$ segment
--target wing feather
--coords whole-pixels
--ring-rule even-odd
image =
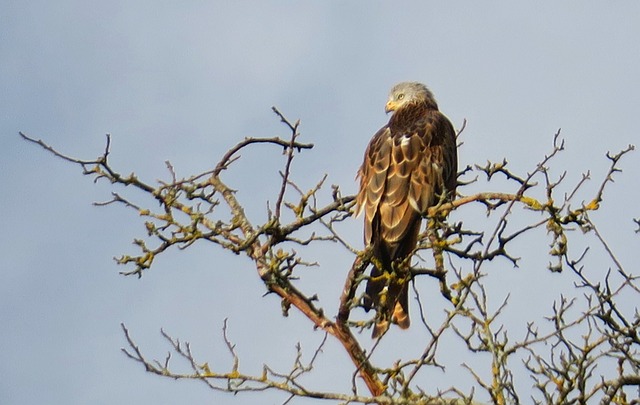
[[[360,180],[360,190],[356,199],[356,214],[359,215],[363,210],[365,217],[365,243],[369,244],[372,243],[373,228],[373,222],[381,200],[383,196],[387,181],[387,171],[389,167],[391,146],[390,129],[385,126],[378,131],[368,146],[365,154],[364,161],[359,171],[357,176]]]
[[[360,180],[360,191],[357,197],[357,213],[365,212],[365,243],[372,243],[373,225],[379,215],[381,237],[388,243],[396,243],[405,237],[417,215],[424,215],[430,207],[438,202],[443,192],[454,193],[456,184],[457,165],[455,133],[448,119],[438,111],[429,111],[427,115],[413,124],[408,130],[394,133],[389,126],[383,127],[374,137],[368,146],[363,164],[358,173]]]
[[[390,134],[391,158],[386,174],[386,186],[383,197],[378,206],[381,224],[380,229],[382,238],[387,244],[392,245],[399,243],[405,238],[409,230],[413,228],[414,222],[420,217],[411,200],[411,190],[412,180],[420,164],[419,158],[421,145],[419,137],[414,133],[407,134]]]

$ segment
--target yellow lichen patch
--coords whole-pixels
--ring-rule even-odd
[[[557,386],[558,390],[563,390],[565,381],[563,378],[558,378],[552,377],[551,379],[556,386]]]
[[[587,210],[595,210],[599,209],[599,201],[596,199],[595,199],[585,206],[586,211]]]
[[[152,262],[153,262],[154,257],[153,253],[149,252],[144,255],[145,256],[138,257],[137,261],[136,259],[136,264],[144,268],[148,268],[150,267]]]
[[[520,201],[527,205],[530,208],[534,210],[542,210],[543,207],[541,203],[537,200],[531,197],[521,196]]]
[[[205,373],[203,373],[205,377],[213,376],[213,374],[210,369],[208,363],[205,362],[205,363],[200,366],[201,370]]]
[[[459,291],[466,287],[469,287],[472,283],[475,278],[473,274],[468,274],[468,275],[458,282],[455,283],[451,285],[451,288],[455,290]]]

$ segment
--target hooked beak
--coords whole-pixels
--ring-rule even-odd
[[[385,108],[385,112],[388,113],[389,113],[396,110],[397,108],[397,103],[392,100],[389,100],[386,104]]]

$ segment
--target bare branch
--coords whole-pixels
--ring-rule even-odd
[[[111,199],[95,205],[121,204],[142,216],[146,237],[133,239],[138,254],[120,256],[116,262],[130,266],[123,274],[143,275],[164,252],[172,248],[184,250],[199,241],[211,242],[224,250],[250,259],[268,294],[277,294],[283,315],[295,310],[325,335],[307,359],[300,343],[295,347],[295,359],[289,370],[278,371],[265,364],[260,375],[244,372],[236,346],[229,337],[226,318],[222,328],[222,339],[232,359],[227,370],[196,359],[192,346],[160,330],[171,350],[157,361],[146,358],[126,327],[122,326],[127,345],[121,351],[151,373],[168,378],[199,380],[215,391],[234,392],[274,390],[284,393],[286,404],[298,396],[351,403],[392,404],[479,404],[473,399],[477,391],[496,404],[522,403],[517,387],[534,382],[533,402],[555,404],[588,403],[628,403],[640,386],[640,317],[636,303],[640,296],[639,276],[625,268],[589,213],[599,209],[623,157],[634,149],[632,145],[616,154],[607,153],[611,166],[587,203],[573,201],[590,188],[591,172],[585,172],[575,186],[566,186],[567,171],[557,176],[549,168],[565,147],[559,131],[554,135],[552,150],[526,174],[515,173],[506,160],[465,167],[458,176],[470,174],[472,181],[458,181],[460,193],[468,183],[492,182],[497,176],[506,179],[504,189],[463,195],[451,202],[443,201],[428,211],[428,224],[412,259],[407,260],[411,278],[426,275],[437,282],[443,299],[425,301],[413,282],[422,327],[429,333],[416,345],[413,358],[399,359],[385,366],[378,366],[377,353],[383,346],[381,337],[366,351],[355,332],[371,327],[372,319],[359,320],[357,311],[361,306],[360,282],[371,277],[365,273],[373,258],[371,246],[359,252],[339,230],[339,224],[351,217],[355,196],[343,196],[337,186],[323,190],[326,176],[313,184],[294,183],[292,162],[296,152],[314,147],[298,141],[300,121],[290,122],[277,108],[272,109],[290,134],[284,138],[246,138],[224,153],[213,169],[181,179],[172,163],[166,162],[168,180],[148,183],[133,174],[121,175],[109,162],[111,138],[108,134],[103,155],[91,161],[66,156],[44,142],[20,133],[21,138],[76,166],[95,181],[105,179],[113,184],[133,187],[111,194]],[[516,325],[507,316],[510,298],[516,297],[507,286],[491,290],[489,281],[507,269],[520,266],[534,247],[526,238],[533,234],[550,236],[549,269],[567,276],[574,286],[550,305],[548,318],[528,319],[525,313]],[[274,209],[263,223],[249,215],[234,188],[222,178],[244,149],[267,143],[281,147],[285,156],[279,187],[274,192]],[[306,257],[306,247],[329,241],[354,255],[346,277],[335,317],[328,317],[316,291],[307,291],[297,282],[302,266],[320,266]],[[336,341],[352,362],[351,392],[343,393],[312,389],[307,378],[331,338]],[[464,393],[452,377],[451,387],[426,390],[421,385],[431,369],[455,375],[440,348],[447,342],[470,354],[481,353],[484,369],[469,362],[462,365],[475,383]],[[579,229],[606,252],[604,263],[589,259],[593,251],[576,242],[582,234],[570,232]],[[480,206],[487,213],[485,225],[469,227],[471,208]],[[425,308],[443,310],[441,318],[426,318]],[[528,269],[536,277],[549,277],[553,283],[559,275]],[[457,222],[449,223],[446,216],[456,210]],[[130,194],[132,189],[147,199],[146,203]],[[369,394],[360,394],[362,380]],[[459,138],[466,125],[466,119],[457,134]]]

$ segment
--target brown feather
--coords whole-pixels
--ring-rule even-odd
[[[385,332],[390,322],[397,323],[402,329],[409,328],[410,320],[408,314],[408,284],[410,280],[410,269],[406,261],[416,247],[422,218],[430,207],[438,203],[445,192],[445,198],[454,198],[457,179],[457,160],[455,131],[447,118],[440,113],[431,93],[423,86],[412,83],[396,86],[391,93],[413,87],[419,90],[415,99],[409,100],[397,108],[388,123],[376,133],[368,145],[363,163],[358,173],[361,187],[356,199],[356,213],[364,212],[365,219],[364,240],[367,245],[373,245],[374,265],[367,286],[363,306],[367,309],[376,309],[376,325],[373,332],[374,339]]]

